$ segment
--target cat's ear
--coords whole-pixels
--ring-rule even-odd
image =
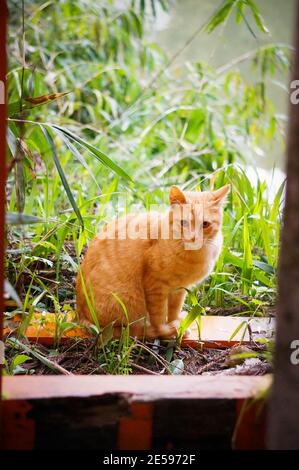
[[[187,202],[184,193],[176,186],[172,186],[170,190],[169,197],[170,204],[184,204]]]
[[[219,204],[219,205],[224,203],[226,199],[226,197],[230,190],[230,184],[228,184],[224,186],[217,190],[212,192],[212,199],[214,204]]]

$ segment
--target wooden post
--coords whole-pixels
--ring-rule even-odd
[[[5,192],[6,170],[6,92],[5,94],[6,86],[6,35],[6,23],[7,17],[6,0],[0,0],[0,342],[3,338],[3,317],[4,301],[3,297],[4,277],[4,245],[5,231],[4,227],[5,217]],[[0,397],[2,390],[2,365],[0,360]],[[2,409],[0,403],[0,421],[2,416]],[[0,433],[0,442],[2,437]]]
[[[0,314],[2,317],[3,311],[3,279],[4,257],[4,233],[5,211],[5,192],[6,170],[6,124],[6,95],[5,91],[6,77],[6,23],[7,13],[5,0],[0,0],[0,169],[1,167],[0,176],[0,263],[1,267],[0,272]],[[2,341],[2,326],[1,324],[0,333],[0,338]]]
[[[292,352],[295,357],[294,350],[291,345],[297,339],[299,344],[299,105],[294,100],[290,104],[287,155],[287,179],[286,198],[279,271],[279,294],[277,328],[274,381],[270,405],[270,410],[268,424],[268,437],[267,444],[269,449],[299,449],[299,364],[295,364],[291,359]],[[299,0],[296,4],[297,10],[297,17],[295,33],[295,52],[294,57],[293,80],[299,80]],[[299,358],[299,350],[296,358]]]

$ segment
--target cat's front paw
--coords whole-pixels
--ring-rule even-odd
[[[172,339],[177,337],[180,321],[176,320],[169,323],[163,324],[153,327],[152,325],[148,325],[146,331],[146,337],[150,339],[156,338],[167,339]]]
[[[180,320],[175,320],[161,326],[160,333],[160,338],[169,339],[175,339],[178,335],[179,328],[180,324]]]
[[[171,328],[173,332],[174,332],[176,336],[177,335],[179,330],[180,324],[180,319],[179,319],[171,321],[167,324],[169,328]]]

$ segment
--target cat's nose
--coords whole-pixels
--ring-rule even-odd
[[[182,235],[183,235],[183,239],[184,239],[191,242],[192,241],[194,241],[196,237],[195,232],[191,230],[186,230],[188,231],[184,231]]]

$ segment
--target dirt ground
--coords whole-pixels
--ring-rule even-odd
[[[174,342],[165,342],[156,341],[152,343],[147,342],[141,347],[137,344],[133,351],[125,360],[116,355],[117,341],[114,341],[114,351],[105,353],[109,355],[110,365],[103,354],[97,347],[94,340],[88,339],[68,339],[56,349],[51,349],[39,344],[26,343],[24,337],[21,343],[30,348],[34,353],[30,354],[19,346],[17,352],[13,345],[7,347],[6,356],[9,362],[16,353],[24,353],[33,358],[23,363],[20,373],[41,375],[50,374],[112,374],[110,373],[165,375],[170,374],[181,375],[262,375],[272,371],[272,367],[268,360],[263,346],[256,345],[252,347],[240,345],[225,349],[209,348],[196,350],[190,347],[182,349],[176,346]],[[120,362],[124,363],[120,370],[119,366]],[[112,356],[115,361],[110,361]]]

